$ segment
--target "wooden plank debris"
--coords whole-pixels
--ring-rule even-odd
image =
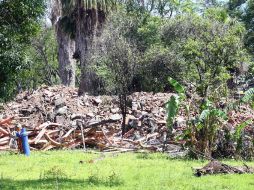
[[[125,123],[127,132],[122,136],[121,130],[122,118],[118,98],[114,96],[92,96],[86,95],[82,96],[78,96],[78,89],[61,86],[48,87],[43,86],[32,92],[23,92],[16,97],[14,101],[4,104],[1,110],[0,131],[0,150],[10,150],[9,142],[12,141],[12,135],[15,134],[15,126],[18,124],[27,128],[27,132],[31,149],[36,150],[66,149],[91,147],[92,148],[97,148],[102,151],[115,151],[136,150],[161,151],[164,146],[163,134],[167,131],[166,122],[166,115],[165,105],[172,95],[172,93],[156,93],[139,92],[131,94],[128,98],[131,102],[130,106],[127,109],[127,115]],[[254,111],[248,107],[239,107],[243,112],[238,112],[234,110],[228,113],[229,119],[227,125],[229,132],[234,132],[235,128],[241,123],[249,119],[253,120]],[[186,126],[187,122],[183,112],[180,111],[180,116],[176,118],[173,131],[176,136],[182,133]],[[254,127],[250,125],[243,129],[244,142],[254,138]],[[167,145],[176,143],[175,139],[171,138],[166,141]],[[184,140],[178,142],[177,146],[181,147],[187,142]]]

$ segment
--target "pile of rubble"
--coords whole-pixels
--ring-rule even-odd
[[[128,107],[126,121],[126,132],[123,137],[121,128],[122,118],[121,110],[119,108],[119,99],[115,96],[78,96],[77,89],[68,87],[58,86],[50,87],[44,86],[32,92],[24,92],[18,95],[15,100],[6,104],[0,105],[0,150],[8,150],[11,148],[17,148],[14,142],[15,130],[15,126],[20,125],[28,130],[29,143],[32,149],[37,150],[63,149],[78,148],[96,148],[102,151],[131,151],[141,149],[146,149],[152,151],[160,151],[165,150],[173,154],[180,155],[179,150],[187,141],[183,139],[179,141],[181,134],[188,132],[187,119],[186,113],[181,109],[174,125],[172,135],[169,140],[165,143],[165,135],[167,134],[165,105],[172,95],[169,93],[156,93],[138,92],[134,93],[128,97]],[[223,156],[232,157],[241,146],[240,154],[247,158],[254,157],[254,148],[253,144],[254,134],[253,120],[254,111],[246,105],[241,105],[236,109],[228,111],[228,120],[219,128],[216,143],[216,153]],[[234,135],[237,131],[241,141],[237,140]],[[194,117],[198,117],[197,113],[189,113]],[[250,122],[245,126],[241,124],[247,121]]]
[[[126,120],[127,132],[122,139],[121,132],[121,126],[122,116],[119,107],[118,98],[113,96],[78,96],[77,89],[60,86],[50,87],[44,86],[33,92],[25,92],[18,95],[15,100],[4,105],[0,109],[0,139],[0,150],[9,150],[12,146],[12,139],[11,135],[14,131],[17,124],[20,124],[28,130],[29,143],[32,149],[37,150],[46,150],[60,148],[76,148],[95,147],[105,151],[115,149],[124,151],[140,149],[139,148],[157,151],[161,150],[163,145],[163,132],[166,131],[166,121],[165,104],[172,94],[166,93],[159,93],[155,94],[142,92],[132,94],[129,98],[128,114]],[[172,146],[172,149],[179,148]]]

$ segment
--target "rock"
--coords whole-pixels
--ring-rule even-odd
[[[98,96],[97,98],[93,98],[93,102],[97,105],[101,104],[102,102],[102,101]]]
[[[135,118],[141,118],[142,116],[142,112],[138,110],[137,111],[133,111],[133,114]]]
[[[87,116],[91,117],[91,118],[95,116],[93,112],[90,112],[86,114]]]
[[[148,115],[148,112],[144,111],[141,112],[142,116],[144,116]]]
[[[122,119],[122,115],[118,114],[114,114],[110,116],[110,120],[117,121]]]
[[[115,113],[114,114],[119,112],[121,110],[118,108],[112,108],[110,109],[111,113]]]
[[[143,111],[146,103],[144,99],[141,99],[140,104],[141,111],[142,109]]]
[[[81,114],[75,114],[75,113],[71,115],[71,120],[80,119],[84,119],[82,118],[86,117]]]
[[[66,120],[64,116],[56,116],[55,121],[55,122],[63,125],[64,124]]]
[[[159,120],[158,119],[157,124],[162,124],[166,125],[166,120]]]
[[[78,100],[77,102],[77,106],[81,107],[85,105],[82,100]]]
[[[68,110],[67,106],[63,106],[65,107],[62,107],[56,110],[56,115],[67,115],[67,110]]]
[[[137,119],[130,119],[128,123],[128,125],[132,128],[137,128],[139,124],[139,120]]]
[[[52,92],[48,90],[44,90],[44,95],[48,97],[52,97],[53,95],[53,93]]]
[[[77,127],[77,123],[75,119],[74,121],[71,121],[70,125],[72,126],[70,127],[76,128]]]
[[[133,140],[138,140],[142,137],[141,136],[139,131],[135,131]]]
[[[63,99],[61,98],[59,98],[55,100],[54,103],[56,108],[60,108],[66,105],[65,104],[65,103]]]
[[[183,116],[179,116],[176,118],[175,125],[172,127],[177,128],[178,128],[186,126],[186,121],[184,117]]]
[[[19,113],[23,115],[24,116],[30,116],[28,115],[32,114],[33,110],[32,108],[21,108],[19,111]]]
[[[132,104],[132,111],[137,111],[138,109],[138,103],[135,101],[133,101]]]

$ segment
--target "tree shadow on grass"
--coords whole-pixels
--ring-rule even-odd
[[[22,180],[4,179],[0,179],[0,189],[3,190],[14,190],[33,189],[71,189],[74,187],[85,187],[89,185],[85,180],[69,179],[54,179],[40,180],[42,179],[34,180]]]
[[[104,181],[100,180],[90,181],[92,180],[70,179],[67,178],[63,179],[47,179],[27,180],[21,180],[7,179],[3,178],[5,179],[0,179],[0,190],[13,190],[34,189],[48,189],[46,190],[55,189],[86,189],[86,187],[101,186],[117,186],[122,184],[120,183],[107,183]]]

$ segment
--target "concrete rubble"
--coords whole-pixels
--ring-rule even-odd
[[[5,134],[0,131],[0,150],[7,150],[10,148],[11,137],[7,134],[11,134],[15,130],[15,125],[20,124],[28,129],[29,142],[32,149],[37,150],[63,149],[78,148],[97,148],[104,151],[111,150],[120,150],[124,151],[142,149],[146,149],[152,151],[161,151],[163,144],[163,133],[166,129],[166,115],[164,107],[171,94],[167,93],[159,93],[155,94],[142,92],[134,93],[129,97],[129,103],[128,112],[126,120],[127,133],[122,137],[121,130],[122,115],[118,105],[118,98],[115,96],[92,96],[86,95],[82,96],[78,96],[77,89],[60,86],[50,87],[44,86],[30,93],[24,92],[18,95],[15,100],[4,105],[0,113],[0,121],[12,117],[10,122],[0,125],[3,130],[7,131]]]

